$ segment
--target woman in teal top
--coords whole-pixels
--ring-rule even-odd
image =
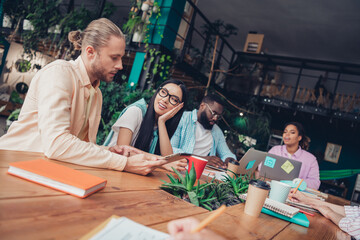
[[[176,80],[168,80],[161,84],[152,97],[147,106],[144,98],[138,101],[124,109],[116,122],[112,127],[112,131],[107,138],[104,145],[108,146],[121,145],[128,145],[133,146],[143,151],[159,155],[165,156],[173,153],[170,140],[176,129],[183,113],[187,95],[187,91],[185,86],[182,81]],[[179,161],[164,167],[170,170],[174,167],[179,170],[184,170],[186,165],[186,161]]]

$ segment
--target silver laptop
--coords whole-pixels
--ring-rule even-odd
[[[260,169],[260,176],[261,176],[275,180],[292,180],[299,177],[299,174],[301,169],[302,163],[298,161],[272,154],[268,153],[266,153],[266,155]]]
[[[294,178],[298,178],[300,171],[302,163],[298,161],[283,157],[250,148],[246,153],[241,159],[240,161],[239,174],[252,174],[256,170],[260,163],[262,163],[260,172],[260,176],[264,176],[264,177],[276,180],[293,180]]]
[[[264,160],[266,156],[266,152],[261,152],[263,151],[255,150],[254,148],[250,148],[240,160],[239,162],[240,164],[238,173],[241,174],[252,174],[257,168],[260,163]]]

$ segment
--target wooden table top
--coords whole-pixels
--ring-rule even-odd
[[[135,221],[158,230],[167,232],[167,223],[171,220],[191,216],[201,220],[205,218],[211,213],[203,208],[197,207],[158,188],[162,183],[160,179],[167,180],[166,171],[158,170],[147,176],[142,176],[129,173],[87,167],[55,161],[60,164],[104,178],[108,180],[107,186],[102,190],[84,199],[79,198],[6,174],[10,162],[34,159],[38,158],[45,158],[42,154],[36,153],[0,150],[0,235],[2,239],[78,239],[87,233],[112,215],[125,216]],[[319,214],[313,217],[309,217],[311,227],[307,228],[278,219],[262,213],[259,218],[254,218],[243,213],[244,203],[226,208],[226,212],[207,227],[229,239],[336,239],[349,237],[330,221]]]

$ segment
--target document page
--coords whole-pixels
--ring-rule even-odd
[[[169,235],[165,233],[152,229],[141,224],[135,222],[125,217],[119,218],[113,218],[104,228],[91,238],[91,240],[111,240],[115,239],[120,240],[160,240],[169,238]]]

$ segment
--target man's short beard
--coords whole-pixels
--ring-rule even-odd
[[[109,81],[108,81],[105,73],[105,69],[103,67],[100,62],[100,52],[98,52],[94,63],[93,63],[91,67],[92,67],[94,77],[98,80],[101,81],[107,82],[111,82],[113,80]]]
[[[205,111],[204,111],[200,113],[200,118],[198,120],[199,122],[205,129],[210,130],[213,128],[213,125],[211,125],[209,120],[207,116]]]

